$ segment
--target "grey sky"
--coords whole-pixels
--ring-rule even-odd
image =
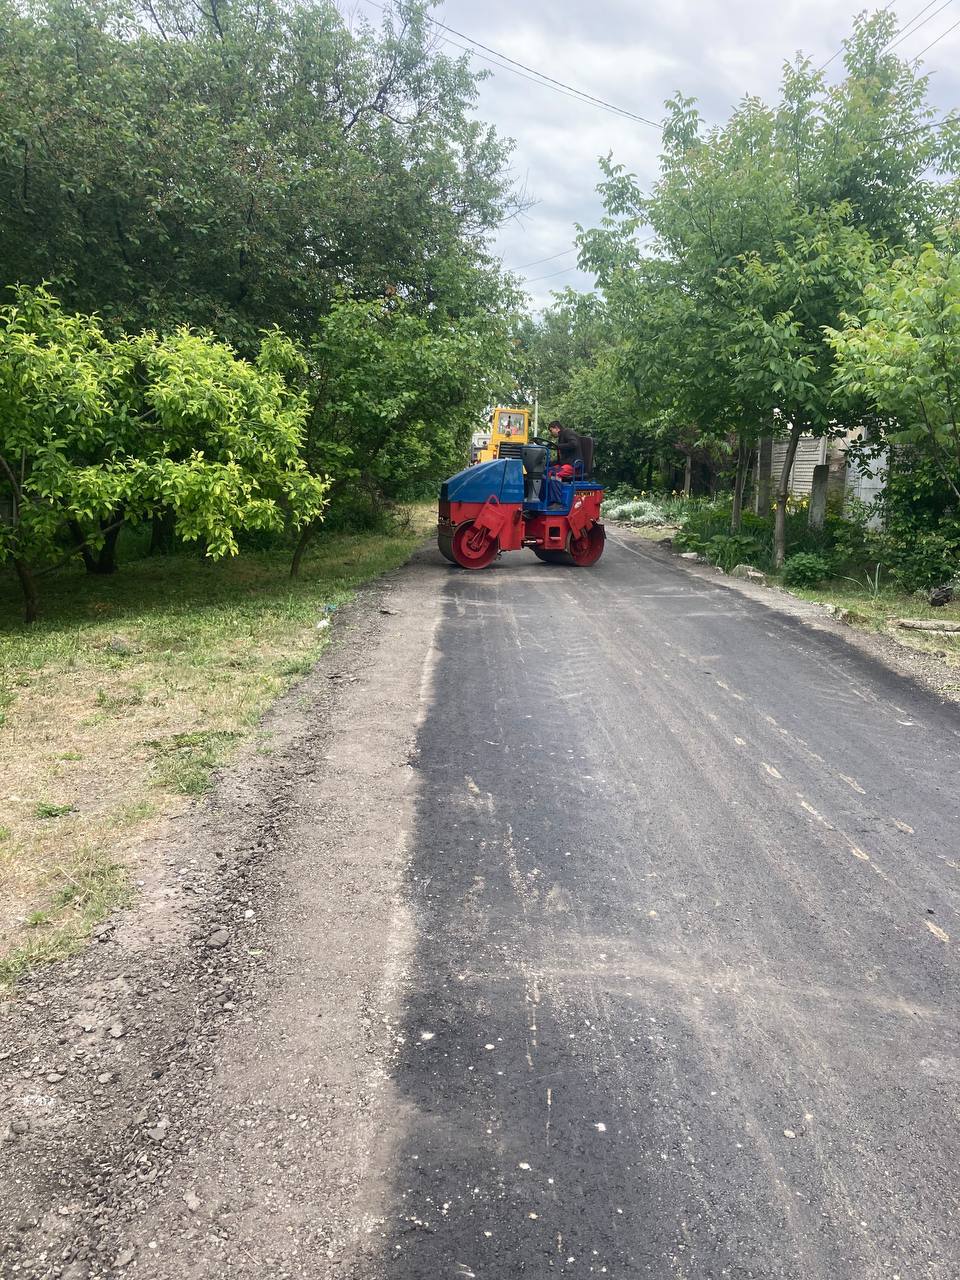
[[[775,98],[782,63],[799,49],[822,63],[839,48],[860,6],[829,0],[725,0],[675,0],[659,7],[616,0],[533,0],[519,4],[504,0],[447,0],[434,11],[436,19],[539,71],[653,120],[662,118],[663,100],[677,91],[696,97],[710,122],[723,120],[743,93],[754,93],[769,101]],[[597,156],[609,152],[648,182],[656,175],[658,131],[613,115],[485,63],[477,57],[473,65],[493,72],[481,87],[479,114],[515,140],[514,172],[537,203],[526,216],[504,228],[495,246],[511,269],[572,249],[575,221],[594,226],[599,216]],[[933,74],[931,98],[944,110],[960,103],[957,66],[960,43],[960,26],[931,48],[923,62]],[[574,253],[525,269],[530,294],[538,308],[549,301],[549,290],[569,285],[589,289],[593,280],[576,269]],[[917,21],[936,14],[899,47],[912,58],[960,19],[960,0],[937,1]],[[926,0],[894,0],[893,7],[904,27],[922,9]],[[826,71],[839,77],[843,65],[838,57]]]

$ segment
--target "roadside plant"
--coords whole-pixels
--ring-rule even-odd
[[[782,581],[786,587],[810,588],[818,586],[823,580],[831,575],[832,565],[825,557],[811,552],[798,552],[788,557],[783,564]]]
[[[113,569],[112,540],[122,525],[167,514],[179,539],[197,543],[211,559],[236,554],[241,530],[297,528],[322,516],[329,480],[310,473],[301,455],[307,401],[287,383],[298,357],[289,341],[276,331],[264,336],[255,362],[239,359],[229,346],[184,328],[166,336],[151,332],[109,339],[96,317],[68,314],[49,291],[17,288],[13,303],[0,309],[0,564],[11,564],[20,583],[28,623],[38,612],[37,576],[91,548],[111,551],[101,570]]]
[[[866,571],[860,577],[846,576],[846,580],[853,583],[862,589],[874,599],[878,598],[881,592],[880,582],[883,566],[878,563],[875,567],[873,573]]]

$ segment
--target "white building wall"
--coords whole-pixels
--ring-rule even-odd
[[[827,438],[818,438],[811,435],[802,435],[799,441],[790,478],[790,492],[795,496],[809,496],[812,490],[814,468],[827,460]],[[788,443],[787,439],[775,439],[773,443],[772,458],[772,479],[775,487],[779,479],[786,458]]]

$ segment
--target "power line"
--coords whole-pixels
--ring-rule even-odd
[[[530,284],[555,277],[563,274],[567,274],[574,270],[580,268],[563,268],[563,269],[533,278],[526,279],[525,283]]]
[[[844,52],[845,45],[841,45],[824,63],[819,66],[818,71],[822,71],[834,61],[839,56]],[[886,12],[891,8],[896,0],[888,0],[888,2],[880,12]],[[925,7],[930,7],[930,4],[936,3],[936,0],[929,0],[929,4]]]
[[[445,36],[439,36],[440,41],[449,46],[460,50],[490,65],[556,93],[587,105],[597,105],[581,95],[577,90],[568,91],[554,86],[539,77],[539,73],[527,74],[495,59],[477,51],[472,45],[462,44]],[[602,106],[601,109],[621,118],[635,119],[631,114],[618,108]],[[371,4],[371,0],[365,1]]]
[[[913,61],[918,61],[927,51],[933,47],[958,27],[960,27],[960,19],[929,44],[914,57]]]
[[[533,74],[545,82],[569,92],[574,93],[593,104],[623,115],[662,131],[662,127],[659,123],[616,105],[538,71],[489,47],[469,36],[435,19],[429,18],[431,24],[459,37],[475,48],[482,49],[514,67]]]
[[[908,24],[906,29],[892,42],[887,46],[884,52],[889,52],[911,36],[939,14],[952,3],[952,0],[944,0],[946,1],[925,18],[914,26]],[[931,0],[934,4],[936,0]],[[925,11],[921,9],[921,14]],[[916,17],[921,16],[918,13]],[[926,8],[930,7],[929,3]]]
[[[545,74],[513,59],[434,19],[427,17],[427,21],[434,27],[458,36],[467,43],[463,45],[446,37],[440,37],[447,44],[471,54],[492,65],[556,92],[630,120],[642,123],[662,132],[662,126],[658,123]],[[375,0],[364,0],[363,2],[385,13],[386,8]]]
[[[577,248],[572,248],[553,255],[532,261],[525,264],[521,264],[516,270],[523,270],[530,267],[555,260],[569,255],[578,252]]]
[[[537,277],[527,279],[525,283],[530,284],[564,274],[576,269],[582,269],[578,267],[576,268],[565,268]],[[649,243],[657,238],[656,232],[642,240],[637,242],[636,247],[638,248]],[[548,258],[540,260],[544,262],[552,260]],[[568,250],[567,253],[577,252],[577,250]],[[553,257],[559,257],[564,256],[563,254],[558,254]],[[530,263],[526,266],[536,265],[536,263]],[[516,270],[522,270],[522,267]]]

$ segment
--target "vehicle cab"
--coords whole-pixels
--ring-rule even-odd
[[[529,440],[530,410],[523,408],[498,407],[493,410],[489,426],[475,433],[472,440],[471,459],[472,464],[508,457],[521,457],[523,448]]]

